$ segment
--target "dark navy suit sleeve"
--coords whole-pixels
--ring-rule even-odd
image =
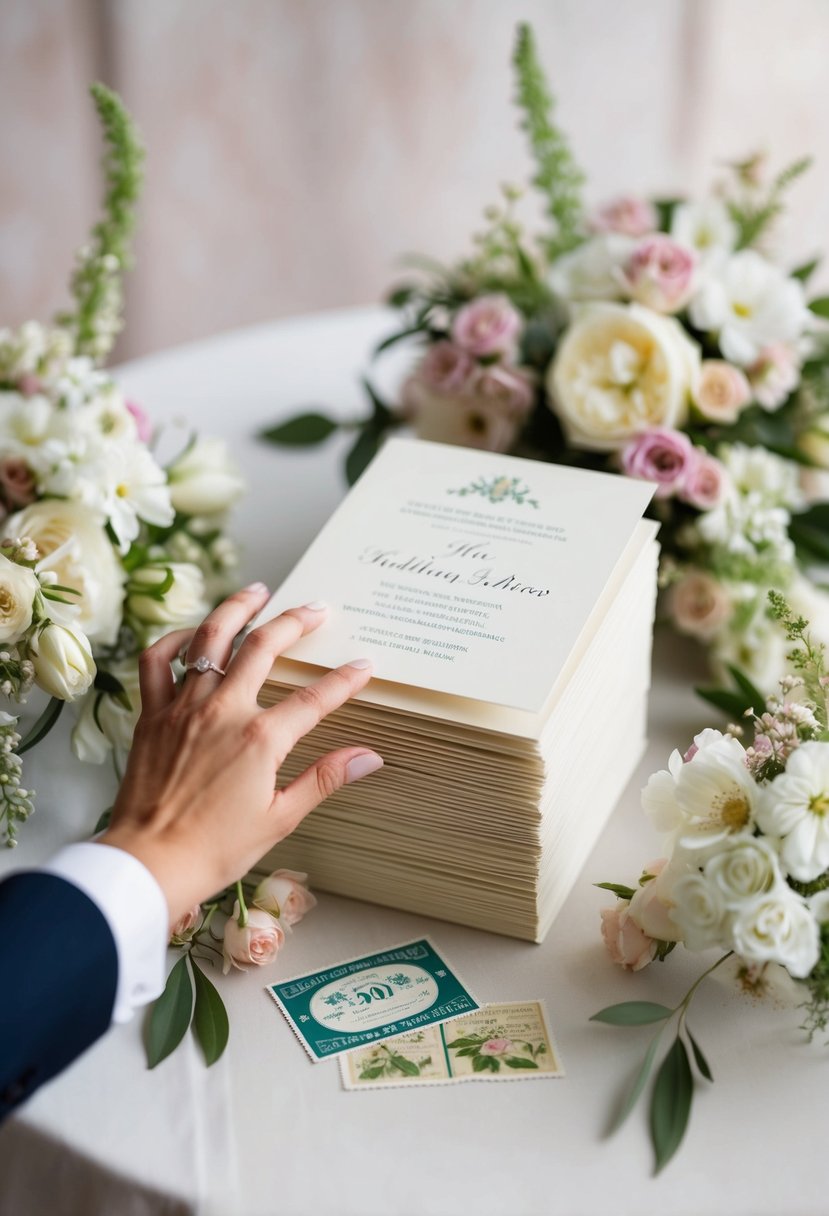
[[[0,1120],[39,1086],[63,1069],[108,1029],[114,1004],[118,971],[117,949],[108,923],[96,904],[70,882],[50,873],[24,872],[0,881],[0,1115]]]

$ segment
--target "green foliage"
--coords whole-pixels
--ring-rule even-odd
[[[607,890],[611,892],[621,899],[626,900],[632,899],[635,893],[635,889],[629,886],[608,882],[593,884],[601,889]]]
[[[195,1006],[193,1016],[193,1031],[204,1055],[206,1065],[210,1066],[218,1060],[224,1052],[229,1036],[229,1024],[227,1012],[220,994],[195,961],[191,960],[195,990]]]
[[[809,169],[812,163],[811,157],[803,157],[790,164],[776,176],[764,197],[758,199],[750,195],[746,198],[732,200],[729,205],[730,213],[738,229],[737,249],[742,249],[754,245],[783,210],[783,195],[790,185]]]
[[[671,1017],[675,1011],[661,1004],[643,1001],[629,1001],[606,1007],[593,1016],[589,1020],[619,1026],[638,1026],[662,1021]]]
[[[823,296],[813,299],[808,303],[808,307],[812,313],[822,318],[829,318],[829,296]]]
[[[693,1079],[685,1045],[678,1035],[657,1073],[652,1098],[650,1112],[650,1127],[655,1156],[655,1172],[659,1173],[678,1149],[684,1135],[690,1114],[693,1091]]]
[[[308,446],[321,443],[338,429],[338,423],[317,412],[309,412],[294,417],[283,423],[261,431],[258,437],[273,444],[287,446]]]
[[[66,702],[58,698],[52,697],[45,708],[29,731],[16,748],[17,754],[21,755],[32,748],[46,736],[56,723]]]
[[[94,84],[91,91],[107,146],[102,162],[106,185],[102,216],[93,229],[89,242],[79,250],[71,282],[75,308],[58,316],[58,323],[72,333],[77,354],[88,355],[99,362],[106,357],[122,324],[121,318],[123,299],[121,276],[131,263],[130,242],[134,226],[134,209],[141,189],[143,152],[136,127],[118,95],[101,84]]]
[[[556,227],[547,242],[547,254],[551,259],[578,245],[583,238],[582,227],[583,205],[581,192],[585,177],[577,165],[564,135],[552,120],[554,101],[538,58],[533,32],[528,24],[519,24],[513,59],[517,88],[517,103],[523,112],[522,127],[526,131],[536,163],[536,172],[532,182],[546,197],[546,210]]]
[[[793,514],[789,528],[789,534],[805,563],[817,562],[824,563],[829,562],[829,502],[823,501],[814,504],[805,511]]]
[[[190,1024],[193,1010],[193,983],[187,957],[183,955],[171,970],[162,996],[152,1006],[147,1023],[145,1043],[148,1067],[152,1069],[172,1053],[182,1040]]]
[[[826,731],[829,724],[827,720],[827,694],[822,682],[826,674],[825,645],[813,642],[808,630],[808,621],[802,616],[795,617],[783,595],[773,590],[768,592],[769,614],[781,624],[788,640],[795,645],[789,656],[790,661],[801,677],[806,695],[813,706],[815,716],[822,730]],[[828,508],[829,504],[822,504]]]
[[[737,687],[732,689],[720,688],[704,688],[698,687],[694,690],[701,698],[722,711],[733,721],[738,721],[752,711],[758,714],[765,708],[766,697],[739,669],[732,665],[728,665],[727,669]]]

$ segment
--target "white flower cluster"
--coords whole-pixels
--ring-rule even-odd
[[[33,811],[33,792],[21,787],[22,761],[15,751],[20,741],[20,736],[17,732],[17,718],[0,710],[0,822],[5,821],[5,833],[7,847],[15,847],[17,843],[16,831],[18,823],[25,822]]]
[[[83,701],[72,742],[80,757],[100,762],[110,748],[127,749],[138,710],[137,652],[169,629],[195,623],[224,591],[235,561],[235,548],[224,534],[225,513],[244,487],[220,440],[195,438],[169,466],[163,468],[148,445],[150,426],[141,408],[126,401],[114,381],[86,356],[76,357],[68,332],[31,322],[16,331],[0,330],[0,539],[7,537],[0,558],[0,644],[7,648],[0,659],[0,692],[21,701],[33,682],[56,698]]]

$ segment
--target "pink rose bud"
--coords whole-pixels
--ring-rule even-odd
[[[480,1048],[480,1055],[497,1056],[502,1056],[514,1053],[514,1045],[513,1041],[507,1038],[493,1038],[483,1043]]]
[[[11,456],[0,461],[0,498],[11,508],[23,507],[33,502],[36,496],[36,486],[34,474],[22,458]]]
[[[702,361],[694,398],[695,405],[704,417],[713,421],[729,424],[735,422],[740,412],[752,400],[752,388],[745,374],[740,369],[722,360],[710,359]]]
[[[800,378],[799,366],[796,357],[790,348],[781,343],[772,343],[761,349],[758,359],[748,370],[754,398],[764,409],[771,411],[782,405],[797,386]]]
[[[722,584],[708,573],[701,571],[691,571],[670,587],[667,598],[668,609],[676,628],[682,632],[705,641],[710,640],[722,629],[732,615],[733,606],[729,595]],[[690,748],[685,759],[692,758]],[[694,755],[696,751],[696,745],[692,745]]]
[[[618,233],[631,237],[639,237],[654,232],[658,225],[658,219],[655,209],[648,200],[635,196],[621,196],[611,200],[600,207],[590,221],[590,228],[596,232],[611,232]]]
[[[257,908],[248,909],[247,926],[239,927],[238,920],[240,908],[237,900],[232,915],[225,924],[223,942],[223,973],[227,974],[233,966],[241,970],[250,965],[263,966],[274,960],[285,939],[284,931],[278,921],[269,913]]]
[[[622,465],[624,473],[631,477],[657,482],[656,498],[665,498],[677,494],[683,489],[687,473],[696,458],[694,447],[686,434],[666,428],[655,428],[641,434],[626,447],[622,454]]]
[[[672,941],[681,939],[681,931],[671,918],[670,912],[673,906],[665,889],[664,882],[660,882],[660,877],[667,864],[667,859],[661,858],[647,864],[642,874],[653,876],[636,890],[630,902],[629,916],[648,938],[664,941]]]
[[[657,947],[655,940],[644,933],[629,914],[630,902],[625,900],[618,900],[614,906],[601,909],[601,932],[612,961],[629,970],[638,971],[645,967],[655,956]]]
[[[684,483],[679,493],[686,502],[700,510],[710,510],[721,503],[726,493],[729,484],[727,472],[720,461],[700,449],[695,449],[695,458],[689,466]]]
[[[317,900],[307,887],[307,874],[281,869],[273,873],[259,883],[255,890],[252,903],[257,907],[280,919],[284,924],[290,927],[299,922],[306,913],[316,906]]]
[[[462,391],[478,366],[469,353],[449,340],[441,340],[430,346],[417,369],[416,374],[425,384],[439,392],[453,393]]]
[[[170,945],[183,945],[191,940],[202,921],[202,909],[200,904],[196,904],[181,917],[172,928],[170,939]]]
[[[501,408],[509,415],[516,417],[523,417],[532,405],[534,397],[533,385],[527,376],[517,370],[499,365],[492,365],[481,369],[468,392],[472,395],[480,396],[484,401]]]
[[[473,300],[461,308],[455,316],[452,326],[452,337],[457,345],[476,357],[495,355],[509,355],[514,351],[522,324],[522,318],[505,295],[490,295]]]
[[[696,255],[664,234],[655,234],[642,241],[632,252],[622,272],[625,284],[632,298],[643,305],[661,313],[675,313],[686,303],[692,293],[697,262]]]
[[[136,423],[138,437],[141,442],[147,443],[151,440],[153,430],[151,421],[148,415],[141,406],[134,402],[129,400],[125,402],[126,408],[133,417]]]

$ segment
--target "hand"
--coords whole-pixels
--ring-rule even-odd
[[[347,664],[326,674],[312,686],[297,690],[278,706],[262,710],[255,698],[278,655],[325,620],[325,609],[295,608],[251,631],[232,658],[233,639],[267,603],[268,591],[258,583],[223,601],[196,630],[171,632],[143,653],[139,662],[142,711],[109,829],[98,840],[134,854],[153,874],[167,897],[171,925],[192,906],[236,881],[323,800],[346,783],[381,768],[382,758],[365,748],[349,747],[326,754],[285,787],[274,792],[276,770],[299,739],[369,682],[370,663]],[[204,655],[228,674],[188,671],[181,687],[176,686],[170,664],[189,641],[188,660]]]

